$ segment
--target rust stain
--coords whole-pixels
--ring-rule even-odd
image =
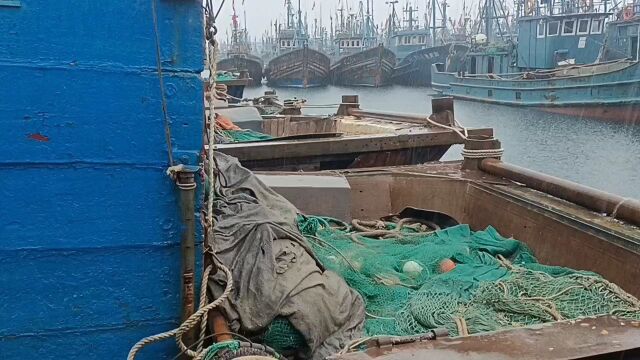
[[[29,139],[41,142],[47,142],[50,140],[49,137],[46,136],[39,133],[31,133],[33,134],[29,134],[28,137]]]

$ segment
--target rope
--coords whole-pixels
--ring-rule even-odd
[[[501,157],[504,153],[504,148],[493,149],[489,149],[475,150],[463,148],[461,153],[464,158],[474,159],[493,158],[497,158]]]
[[[223,293],[220,297],[213,302],[205,306],[200,308],[197,312],[192,315],[176,329],[144,338],[136,343],[129,352],[127,360],[135,360],[137,353],[144,347],[153,343],[166,340],[175,337],[179,347],[187,355],[196,359],[200,359],[205,355],[208,348],[198,352],[189,349],[181,340],[182,336],[192,328],[198,324],[205,314],[219,306],[222,302],[226,300],[233,289],[231,272],[228,268],[221,264],[217,265],[225,274],[227,280],[227,284]],[[204,272],[211,271],[212,266],[209,266]],[[207,278],[203,278],[203,282],[206,287]]]
[[[161,94],[161,104],[164,122],[165,138],[168,153],[169,165],[172,166],[174,165],[172,145],[170,123],[170,119],[168,114],[167,101],[165,92],[165,88],[163,76],[160,41],[158,28],[157,5],[157,0],[152,0],[152,12],[154,31],[155,39],[156,57],[158,77]]]
[[[613,218],[616,218],[619,208],[627,201],[632,199],[629,198],[624,198],[619,202],[617,203],[612,212],[610,216]]]

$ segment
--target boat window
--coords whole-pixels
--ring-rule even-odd
[[[588,34],[589,32],[590,19],[580,19],[578,22],[577,34],[579,35]]]
[[[563,26],[562,35],[574,35],[575,33],[575,26],[576,21],[573,19],[569,20],[567,19],[563,21]]]
[[[593,19],[591,23],[591,34],[598,34],[602,33],[602,30],[604,19],[602,18],[598,19]]]
[[[351,42],[351,46],[354,47],[355,47],[355,42],[353,39]]]
[[[559,33],[559,28],[560,22],[558,21],[552,21],[547,24],[547,36],[557,36]]]
[[[546,24],[544,21],[540,21],[538,24],[537,29],[537,37],[540,38],[544,38],[545,36]]]
[[[415,43],[416,43],[416,38],[418,37],[414,36],[412,38],[412,42]]]
[[[345,42],[343,41],[341,41],[340,44],[341,47],[344,47],[345,46]]]

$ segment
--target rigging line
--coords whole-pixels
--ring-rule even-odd
[[[157,69],[161,94],[161,100],[164,123],[165,137],[167,148],[169,163],[170,166],[174,166],[172,141],[171,137],[170,120],[168,113],[164,82],[162,69],[160,40],[159,35],[157,9],[157,0],[152,0],[152,10],[155,40]]]

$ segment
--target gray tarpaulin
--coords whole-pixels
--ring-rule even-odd
[[[249,333],[258,333],[266,329],[276,316],[284,316],[303,334],[312,352],[313,359],[321,359],[338,351],[350,340],[362,337],[365,314],[363,299],[337,275],[323,269],[316,260],[296,224],[297,210],[289,202],[262,183],[253,173],[239,165],[237,159],[220,153],[215,153],[221,175],[217,177],[216,190],[219,194],[214,204],[216,223],[212,246],[223,263],[231,269],[234,277],[234,292],[223,308],[233,330]],[[223,288],[219,280],[212,280],[209,284],[214,296],[219,296]]]

